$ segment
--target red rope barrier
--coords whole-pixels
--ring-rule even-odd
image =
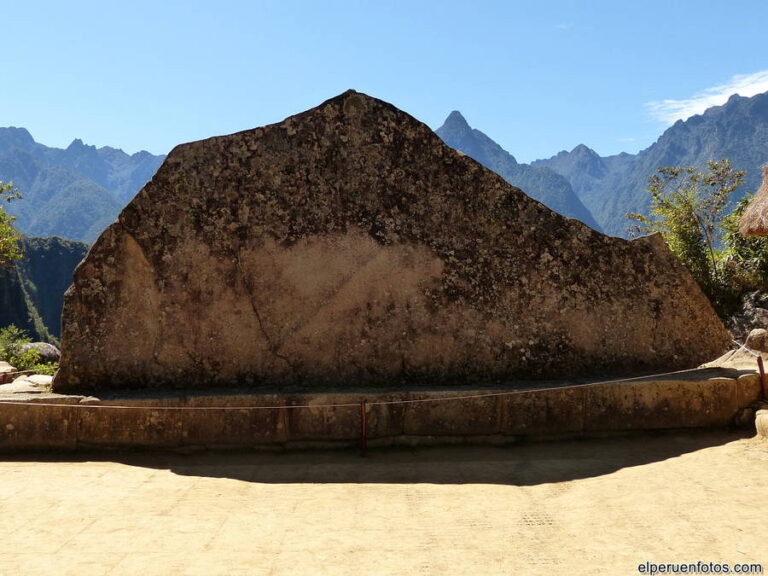
[[[757,361],[760,377],[761,389],[762,399],[765,400],[768,398],[768,383],[766,383],[766,378],[762,356],[757,356]]]

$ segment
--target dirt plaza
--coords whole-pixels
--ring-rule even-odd
[[[452,446],[370,450],[364,459],[354,451],[157,453],[127,452],[4,454],[0,467],[0,574],[112,575],[425,574],[531,575],[546,574],[637,574],[639,564],[671,562],[768,563],[765,522],[768,511],[768,443],[743,432],[712,431],[647,434],[624,437],[532,443],[495,447]]]

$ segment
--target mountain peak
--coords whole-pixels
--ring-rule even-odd
[[[442,126],[435,131],[443,140],[458,141],[471,136],[473,131],[462,114],[458,111],[454,109],[448,116]]]
[[[593,150],[584,144],[580,144],[572,149],[571,154],[581,156],[592,157],[596,157],[599,155]]]
[[[36,143],[34,139],[27,129],[14,126],[0,128],[0,150],[7,150],[15,148],[26,150],[28,150],[34,147]]]
[[[449,114],[444,123],[444,125],[451,125],[464,126],[469,127],[469,126],[466,120],[463,116],[458,110],[454,110]]]
[[[72,142],[66,149],[68,151],[91,151],[96,152],[96,145],[87,145],[79,138],[75,138]]]
[[[7,127],[0,128],[0,133],[7,134],[11,134],[19,138],[33,140],[32,136],[26,128],[20,127],[11,126]]]

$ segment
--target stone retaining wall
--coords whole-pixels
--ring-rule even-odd
[[[65,395],[7,396],[0,398],[0,449],[73,449],[81,447],[293,447],[311,445],[350,445],[358,442],[361,430],[360,401],[367,400],[367,435],[370,445],[466,442],[511,442],[525,437],[572,436],[639,430],[730,426],[740,418],[744,409],[760,399],[761,387],[757,374],[709,369],[689,372],[668,380],[649,379],[575,387],[562,386],[507,394],[502,390],[409,392],[260,394],[164,395],[99,399]],[[453,400],[458,394],[487,396]],[[274,409],[247,409],[251,406],[266,406]],[[444,401],[411,402],[422,399],[440,399]],[[328,408],[327,404],[353,404]],[[8,404],[24,400],[28,405]],[[377,406],[374,402],[396,402]]]

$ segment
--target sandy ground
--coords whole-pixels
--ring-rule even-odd
[[[722,432],[710,432],[491,447],[463,447],[375,450],[364,459],[351,452],[169,454],[17,455],[0,461],[0,575],[56,574],[199,575],[321,574],[358,575],[396,574],[519,575],[558,574],[637,574],[641,562],[762,562],[768,572],[768,442]]]

